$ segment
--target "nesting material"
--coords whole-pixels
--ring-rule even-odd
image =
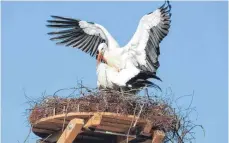
[[[48,96],[43,98],[35,104],[31,111],[29,118],[30,123],[33,123],[37,121],[42,118],[65,113],[76,112],[110,112],[117,113],[125,115],[134,115],[141,118],[141,119],[145,119],[149,121],[153,126],[153,128],[161,130],[167,132],[173,129],[177,123],[175,114],[171,107],[165,102],[161,100],[156,100],[151,97],[145,96],[140,96],[122,93],[115,91],[110,90],[108,91],[99,91],[95,92],[87,93],[87,95],[83,94],[81,96],[64,98],[65,97],[53,96]]]

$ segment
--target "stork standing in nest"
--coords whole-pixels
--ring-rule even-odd
[[[127,45],[121,48],[116,41],[106,29],[102,26],[98,24],[70,18],[66,18],[58,16],[52,16],[53,20],[48,20],[49,24],[48,27],[57,28],[61,30],[54,32],[47,33],[53,36],[50,40],[58,40],[57,44],[64,44],[65,46],[69,46],[80,49],[85,52],[89,54],[97,59],[97,73],[98,79],[97,83],[99,88],[107,88],[114,89],[118,88],[127,89],[139,89],[152,86],[160,89],[161,88],[149,80],[152,78],[154,79],[161,80],[156,74],[159,64],[158,58],[160,54],[160,49],[159,44],[168,33],[169,31],[171,20],[171,12],[170,14],[171,6],[169,1],[165,1],[165,3],[159,8],[153,12],[150,13],[143,16],[140,21],[136,31],[132,38]]]

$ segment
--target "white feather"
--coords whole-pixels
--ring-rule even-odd
[[[100,63],[97,68],[97,78],[98,76],[97,85],[98,87],[107,88],[112,88],[112,89],[116,87],[117,86],[129,86],[125,84],[129,81],[129,80],[137,75],[140,71],[136,68],[135,67],[129,68],[124,69],[119,72],[114,68],[107,65],[108,64]]]
[[[89,35],[93,35],[100,36],[104,39],[106,39],[106,37],[104,35],[103,30],[102,30],[97,26],[95,24],[91,24],[85,21],[80,21],[79,24],[80,28],[82,28],[84,32],[88,34]]]
[[[128,50],[132,49],[132,54],[130,55],[137,59],[138,63],[139,63],[142,65],[146,66],[146,56],[145,49],[147,42],[149,38],[149,29],[153,27],[154,26],[158,25],[161,20],[161,13],[159,9],[158,9],[152,13],[148,15],[143,16],[140,21],[136,31],[132,38],[126,46],[124,47],[125,51],[130,51]]]

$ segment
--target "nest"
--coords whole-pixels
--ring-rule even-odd
[[[177,124],[177,119],[173,110],[167,103],[162,100],[155,99],[151,97],[147,96],[140,96],[134,95],[127,93],[122,93],[117,91],[111,90],[102,91],[96,90],[96,91],[84,93],[83,95],[81,92],[80,96],[74,97],[60,97],[55,95],[51,96],[47,96],[43,97],[40,101],[36,103],[34,107],[33,107],[29,116],[30,123],[33,123],[42,118],[65,113],[74,112],[110,112],[117,113],[125,115],[134,115],[138,116],[142,119],[145,119],[149,121],[153,124],[153,128],[161,130],[168,132],[172,130]]]
[[[195,139],[195,132],[193,131],[196,127],[200,127],[205,135],[205,131],[202,125],[197,125],[189,118],[191,113],[196,112],[195,107],[191,107],[192,103],[194,94],[182,96],[175,99],[171,89],[166,90],[165,93],[160,94],[160,96],[156,93],[149,94],[148,91],[141,95],[136,95],[134,91],[121,92],[114,90],[101,90],[89,88],[84,86],[81,81],[76,87],[72,88],[59,89],[55,93],[50,96],[45,94],[39,99],[32,99],[27,96],[28,102],[27,102],[30,106],[26,113],[30,123],[33,123],[37,121],[42,118],[65,113],[64,114],[72,112],[110,112],[117,113],[125,115],[133,115],[142,119],[144,119],[152,123],[153,129],[165,131],[166,135],[163,143],[174,142],[180,143],[189,142],[193,142]],[[178,105],[177,101],[185,97],[191,97],[190,103],[187,108],[182,108]]]

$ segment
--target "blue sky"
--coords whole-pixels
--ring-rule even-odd
[[[28,106],[24,94],[24,89],[28,96],[35,98],[41,97],[42,91],[51,94],[58,89],[66,87],[72,87],[76,84],[78,79],[82,79],[85,84],[92,87],[96,87],[96,63],[95,59],[78,50],[61,46],[57,46],[51,41],[46,33],[50,31],[45,25],[47,19],[50,19],[50,15],[55,15],[71,17],[95,22],[105,26],[113,36],[121,45],[125,45],[129,41],[136,29],[139,20],[143,15],[152,11],[158,7],[164,2],[2,2],[2,110],[2,143],[8,143],[23,142],[29,131],[28,123],[23,113]],[[163,82],[159,84],[164,90],[170,86],[177,97],[195,92],[193,104],[196,108],[198,112],[198,120],[195,122],[204,126],[207,135],[204,136],[201,130],[196,130],[196,143],[222,143],[227,142],[227,100],[227,72],[228,17],[227,2],[171,2],[172,6],[172,24],[170,34],[162,41],[161,46],[160,67],[158,73]],[[181,100],[180,103],[185,108],[190,100],[189,98]],[[28,142],[33,143],[37,138],[32,135]]]

